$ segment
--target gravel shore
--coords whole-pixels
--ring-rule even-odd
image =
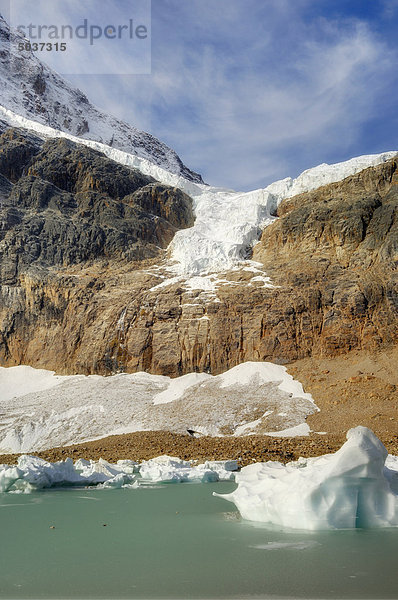
[[[207,460],[216,460],[237,459],[240,467],[254,462],[272,460],[286,463],[301,457],[317,456],[337,451],[345,441],[345,435],[327,435],[312,434],[308,437],[284,438],[275,438],[267,436],[219,437],[202,436],[197,438],[163,431],[147,431],[113,436],[90,442],[61,448],[56,448],[40,452],[29,453],[52,462],[70,457],[76,460],[80,458],[96,460],[102,458],[113,463],[120,459],[145,460],[161,455],[166,454],[188,460],[196,460],[200,462]],[[382,440],[391,454],[398,454],[398,436],[391,436]],[[0,463],[12,464],[16,462],[18,455],[0,455]]]

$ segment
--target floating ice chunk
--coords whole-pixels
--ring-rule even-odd
[[[181,460],[176,457],[171,457],[167,455],[164,455],[141,463],[139,471],[140,475],[143,479],[155,482],[175,482],[190,481],[191,472],[191,467],[188,461]]]
[[[90,461],[88,465],[84,466],[80,473],[82,478],[91,484],[98,484],[108,482],[112,480],[120,474],[126,474],[122,466],[112,464],[105,460],[100,458],[98,461]]]
[[[33,488],[37,489],[51,487],[55,485],[71,484],[83,483],[80,475],[75,471],[72,459],[68,458],[64,461],[60,461],[51,463],[37,457],[22,455],[18,460],[18,469],[22,472],[24,481],[30,484]]]
[[[398,461],[390,459],[385,467],[387,452],[384,446],[372,431],[364,427],[356,427],[347,432],[347,441],[340,450],[333,454],[310,459],[304,459],[285,465],[271,462],[254,464],[244,468],[236,476],[238,487],[235,491],[222,497],[236,504],[243,518],[254,521],[266,522],[289,528],[313,530],[380,527],[398,526],[398,498],[396,485],[398,473]]]
[[[18,467],[11,467],[7,465],[0,465],[0,492],[21,492],[28,493],[36,490],[58,486],[96,486],[101,489],[122,488],[135,489],[153,483],[214,482],[233,479],[234,475],[233,471],[237,469],[237,461],[210,461],[193,467],[190,462],[165,455],[140,463],[130,460],[119,460],[116,465],[105,460],[91,461],[80,459],[74,464],[70,458],[64,461],[52,463],[36,457],[24,455],[19,458]]]
[[[91,461],[84,459],[78,459],[74,464],[75,470],[78,471],[82,471],[86,468],[90,466],[91,462]]]
[[[132,487],[136,481],[136,476],[125,474],[127,473],[120,473],[109,479],[103,483],[98,485],[97,488],[108,489],[119,489],[125,487]]]
[[[215,470],[221,469],[230,472],[237,471],[238,469],[238,464],[237,460],[213,461],[215,460],[211,461],[207,461],[204,463],[205,467],[210,469]]]
[[[4,464],[0,468],[0,492],[29,492],[36,489],[46,488],[58,485],[74,485],[79,484],[83,485],[84,481],[74,467],[73,462],[69,457],[66,461],[61,461],[54,463],[50,463],[42,459],[35,457],[23,455],[19,457],[17,467],[10,467]]]
[[[201,467],[217,474],[219,481],[227,481],[235,479],[235,473],[238,469],[238,465],[236,460],[230,460],[226,461],[206,461],[203,465],[199,465],[198,468]]]
[[[139,465],[140,464],[135,461],[127,459],[123,460],[119,460],[117,461],[117,465],[121,470],[123,472],[127,474],[139,473]]]
[[[191,466],[190,462],[182,460],[178,458],[165,455],[143,462],[140,467],[140,476],[145,480],[155,482],[173,483],[192,482],[216,482],[220,480],[220,473],[225,479],[229,479],[231,474],[219,466],[210,469],[208,463],[201,464],[197,466]]]
[[[1,465],[0,476],[0,492],[6,492],[10,491],[16,482],[21,479],[22,473],[17,467],[9,467],[6,465]]]

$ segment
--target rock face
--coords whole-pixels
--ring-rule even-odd
[[[0,256],[0,276],[3,285],[17,285],[21,275],[34,268],[44,270],[104,258],[122,258],[130,262],[159,256],[160,248],[166,248],[176,230],[193,224],[193,215],[190,198],[180,191],[158,183],[151,178],[110,161],[98,152],[62,139],[49,140],[41,146],[40,141],[31,137],[26,139],[23,134],[15,130],[9,130],[0,137],[0,170],[2,174],[1,187],[3,193]]]
[[[1,103],[4,107],[18,114],[43,124],[80,137],[101,142],[149,160],[165,169],[196,182],[202,182],[202,177],[185,166],[175,151],[149,133],[144,132],[97,109],[80,90],[74,88],[63,78],[38,59],[33,52],[26,50],[18,51],[18,44],[28,42],[19,31],[12,30],[0,14],[0,65]]]
[[[191,202],[185,194],[117,165],[96,152],[61,140],[50,140],[45,144],[31,137],[21,141],[19,132],[5,132],[1,139],[0,167],[1,222],[0,365],[27,364],[68,373],[100,373],[145,371],[174,376],[193,371],[220,373],[242,362],[264,360],[284,363],[308,356],[333,356],[355,349],[371,349],[393,344],[398,338],[398,291],[397,160],[393,160],[338,182],[288,200],[279,207],[279,219],[265,229],[260,242],[254,247],[253,258],[263,264],[275,287],[266,287],[246,270],[225,273],[225,280],[213,294],[187,288],[183,283],[160,286],[167,274],[158,269],[167,245],[177,229],[190,226],[193,221]]]
[[[255,249],[255,258],[261,261],[275,282],[281,286],[279,294],[285,305],[285,313],[278,326],[281,332],[279,339],[289,356],[295,355],[295,339],[300,343],[299,358],[303,353],[334,354],[357,348],[374,348],[395,343],[398,337],[397,321],[398,317],[398,182],[397,159],[386,163],[310,193],[297,196],[283,203],[279,210],[280,219],[264,231],[261,242]]]

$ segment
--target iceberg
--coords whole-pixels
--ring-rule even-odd
[[[227,495],[214,494],[234,503],[244,519],[272,524],[286,528],[316,530],[391,527],[398,526],[398,462],[389,457],[386,448],[373,432],[366,427],[358,426],[348,431],[346,443],[335,453],[314,458],[304,459],[284,465],[278,462],[257,463],[243,468],[236,476],[237,490]]]

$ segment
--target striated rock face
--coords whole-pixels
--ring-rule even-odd
[[[142,370],[174,376],[193,371],[219,373],[246,360],[266,360],[284,363],[308,356],[333,356],[355,349],[369,349],[394,344],[398,337],[397,224],[398,177],[396,160],[366,170],[343,181],[285,201],[279,208],[279,219],[265,229],[260,242],[254,247],[253,258],[263,264],[275,287],[267,287],[248,270],[229,272],[214,294],[189,289],[182,283],[159,287],[166,274],[157,268],[176,229],[191,226],[193,219],[191,204],[187,195],[113,163],[97,153],[62,140],[49,140],[44,146],[31,139],[21,144],[17,132],[8,132],[2,141],[0,195],[4,199],[0,219],[1,286],[0,291],[0,365],[26,364],[69,373],[105,373]]]
[[[279,297],[285,305],[285,313],[278,326],[283,332],[283,344],[289,357],[296,357],[295,346],[299,341],[300,347],[297,357],[302,357],[303,353],[336,354],[355,348],[374,348],[395,343],[398,337],[398,182],[397,159],[310,193],[297,196],[283,203],[279,210],[280,219],[264,231],[261,242],[255,249],[255,258],[263,263],[275,283],[280,285]]]
[[[0,245],[0,278],[3,285],[19,287],[20,277],[39,268],[42,279],[49,269],[106,258],[134,261],[160,256],[162,248],[166,248],[177,229],[191,226],[194,220],[190,198],[179,190],[157,183],[151,178],[117,164],[95,151],[63,139],[50,140],[41,145],[40,141],[15,130],[10,130],[0,136],[0,170],[2,174],[0,185],[3,197],[1,212]]]

